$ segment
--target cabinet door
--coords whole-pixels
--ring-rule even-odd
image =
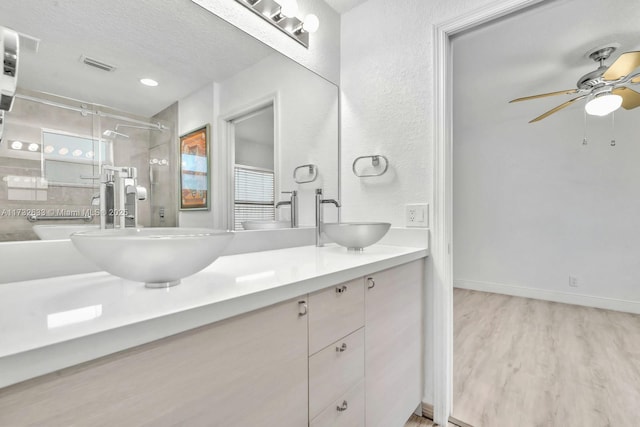
[[[362,327],[364,323],[364,291],[362,278],[351,281],[327,288],[309,295],[309,354],[314,354],[339,339]]]
[[[323,411],[310,422],[310,427],[365,427],[365,419],[364,414],[365,410],[364,381],[360,381],[352,388],[333,402]]]
[[[308,424],[308,397],[307,317],[299,315],[298,299],[272,306],[184,333],[57,373],[0,390],[0,425],[153,426],[283,426],[300,427]]]
[[[309,358],[309,414],[312,419],[357,383],[364,379],[364,329],[362,328],[340,340]]]
[[[402,427],[406,421],[421,402],[422,392],[422,374],[423,318],[422,313],[424,274],[424,260],[420,260],[367,276],[366,281],[365,301],[366,305],[365,339],[366,427]]]

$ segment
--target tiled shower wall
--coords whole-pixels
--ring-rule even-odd
[[[5,113],[5,125],[2,143],[0,147],[0,228],[0,241],[37,240],[38,238],[32,230],[32,224],[27,219],[27,214],[45,209],[62,209],[74,211],[90,208],[91,195],[97,190],[90,187],[43,186],[38,178],[42,177],[41,153],[11,150],[9,145],[14,141],[20,141],[25,144],[34,143],[41,143],[43,129],[63,132],[81,136],[91,137],[94,133],[94,127],[98,118],[90,115],[85,117],[77,112],[17,98],[11,112]],[[18,195],[15,189],[18,184],[22,188]],[[72,223],[82,223],[81,220],[73,220]],[[55,222],[63,223],[68,221]]]
[[[59,209],[75,212],[83,212],[90,209],[91,196],[98,191],[98,181],[87,180],[87,186],[65,186],[46,184],[40,179],[43,175],[40,152],[16,151],[9,148],[12,141],[20,141],[24,143],[41,143],[43,129],[93,138],[101,137],[104,130],[118,128],[118,132],[125,134],[130,137],[119,136],[112,140],[115,166],[135,166],[138,171],[138,183],[149,190],[148,200],[139,202],[139,224],[144,226],[157,225],[176,226],[176,209],[174,179],[175,161],[168,157],[175,156],[173,149],[177,140],[176,129],[177,106],[173,105],[151,119],[135,118],[150,122],[161,121],[170,129],[164,132],[133,128],[127,121],[89,115],[84,116],[78,112],[23,99],[16,99],[12,111],[6,114],[4,133],[0,147],[0,241],[38,240],[32,229],[33,224],[27,220],[27,213],[55,212]],[[150,181],[149,148],[156,150],[161,147],[165,152],[170,165],[156,175],[157,183],[152,186]],[[165,206],[165,221],[161,224],[152,224],[152,202],[155,193],[159,206]],[[31,92],[27,95],[62,103],[72,103],[47,95]],[[43,221],[37,224],[83,224],[82,220],[60,221]],[[109,110],[109,112],[125,117],[125,113]],[[100,218],[93,218],[92,223],[98,223]],[[96,166],[94,175],[100,174]]]
[[[150,136],[150,142],[149,155],[150,159],[156,159],[160,163],[150,165],[149,176],[151,180],[150,187],[150,201],[151,226],[173,227],[177,226],[178,217],[177,212],[178,194],[176,177],[178,177],[177,152],[178,131],[177,127],[178,109],[178,103],[176,102],[151,118],[153,122],[167,123],[171,128],[163,132],[153,131]],[[165,159],[168,164],[162,164]]]

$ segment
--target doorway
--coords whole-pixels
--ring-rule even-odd
[[[243,230],[243,221],[258,221],[275,220],[275,195],[277,191],[277,164],[275,156],[276,148],[274,121],[274,104],[270,104],[242,115],[231,120],[233,140],[232,144],[233,162],[233,187],[232,220],[233,230]]]

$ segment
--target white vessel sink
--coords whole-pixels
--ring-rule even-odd
[[[40,224],[32,226],[33,230],[38,237],[42,240],[50,240],[69,239],[71,234],[77,232],[99,230],[99,225],[93,224],[67,224],[57,225]]]
[[[291,224],[290,221],[285,221],[263,220],[254,220],[252,221],[246,221],[242,222],[242,225],[245,230],[254,230],[271,229],[275,229],[290,228]]]
[[[322,224],[322,231],[334,242],[351,250],[360,250],[377,242],[386,234],[390,227],[391,223],[366,223],[326,223]]]
[[[102,269],[116,276],[135,281],[145,282],[147,287],[162,288],[177,285],[182,278],[189,276],[203,269],[217,259],[234,236],[233,232],[199,228],[127,228],[73,233],[71,239],[76,248]]]

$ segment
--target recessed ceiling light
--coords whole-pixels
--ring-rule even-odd
[[[83,154],[82,150],[78,149],[77,149],[72,152],[72,156],[77,157],[81,156]]]
[[[39,151],[40,145],[36,143],[30,143],[27,148],[28,148],[28,150],[32,152]]]
[[[158,86],[158,82],[152,79],[148,78],[143,78],[139,80],[141,84],[152,87]]]
[[[48,145],[44,147],[44,152],[48,154],[53,153],[53,152],[55,149],[52,145]]]
[[[23,146],[23,143],[20,141],[16,141],[18,140],[11,142],[11,148],[15,150],[21,150]]]
[[[58,154],[63,155],[64,155],[68,154],[69,150],[68,148],[64,147],[63,147],[58,150]]]

